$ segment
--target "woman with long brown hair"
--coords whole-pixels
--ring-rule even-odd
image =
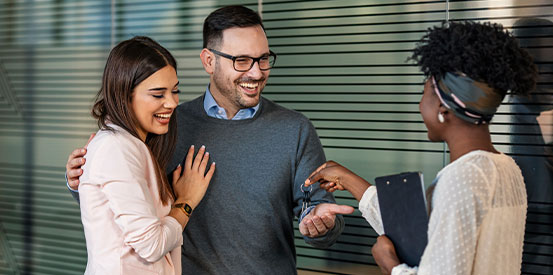
[[[206,173],[209,155],[202,146],[194,158],[194,148],[190,147],[184,166],[175,170],[171,184],[164,171],[174,149],[176,137],[176,121],[174,113],[178,103],[178,85],[176,61],[166,49],[148,37],[135,37],[120,43],[110,52],[104,72],[102,86],[97,96],[92,112],[98,123],[100,129],[89,145],[79,187],[81,214],[87,244],[88,262],[85,274],[181,274],[180,247],[182,243],[182,232],[190,217],[192,209],[196,207],[204,195],[215,169],[214,162]]]

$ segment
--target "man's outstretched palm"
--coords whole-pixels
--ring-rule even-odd
[[[335,223],[335,219],[337,214],[350,214],[354,211],[353,207],[344,205],[340,205],[329,203],[321,203],[316,206],[309,214],[304,217],[299,226],[300,232],[303,235],[311,238],[321,236],[325,234],[334,227]]]

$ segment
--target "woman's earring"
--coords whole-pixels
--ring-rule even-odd
[[[438,113],[438,120],[440,123],[444,123],[445,121],[445,119],[442,113]]]

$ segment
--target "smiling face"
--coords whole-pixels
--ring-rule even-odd
[[[211,53],[215,61],[214,67],[211,73],[211,81],[210,90],[218,104],[226,110],[230,114],[236,114],[237,110],[256,106],[259,102],[261,93],[266,84],[270,71],[260,71],[257,61],[249,71],[243,72],[239,72],[234,69],[232,60],[220,57],[216,57]],[[223,31],[223,38],[218,51],[234,56],[242,56],[259,57],[269,54],[268,40],[260,25],[256,26],[239,28],[230,28]]]
[[[131,100],[131,106],[135,117],[138,123],[136,130],[141,139],[145,141],[147,134],[151,133],[160,135],[168,132],[170,118],[178,104],[178,81],[175,69],[171,66],[166,66],[153,74],[141,82],[134,88]]]

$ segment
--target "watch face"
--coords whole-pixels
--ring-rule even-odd
[[[192,212],[192,208],[187,204],[184,205],[184,210],[188,213],[190,214]]]

